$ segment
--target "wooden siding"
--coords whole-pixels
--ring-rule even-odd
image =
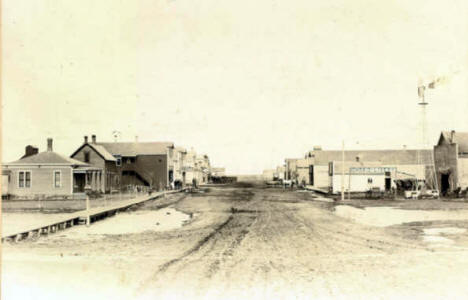
[[[63,166],[56,167],[50,166],[43,166],[39,167],[35,166],[26,166],[18,168],[8,168],[11,170],[10,179],[8,190],[10,195],[14,197],[29,198],[40,197],[63,196],[72,196],[72,186],[73,182],[72,173],[72,168]],[[19,171],[31,171],[31,186],[28,188],[18,186],[19,176]],[[61,186],[57,188],[54,185],[54,171],[61,171]]]

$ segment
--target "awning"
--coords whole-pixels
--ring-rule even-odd
[[[408,180],[406,179],[412,180],[416,179],[416,176],[412,174],[407,173],[399,171],[396,172],[396,178],[394,179],[399,180]]]
[[[452,172],[450,167],[438,167],[437,170],[439,173],[444,174],[450,174]]]
[[[89,172],[96,171],[102,172],[102,170],[101,168],[93,167],[78,167],[80,168],[73,169],[73,173],[82,174],[84,174]]]

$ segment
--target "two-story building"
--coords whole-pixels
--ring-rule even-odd
[[[186,173],[184,169],[185,159],[185,157],[187,153],[186,149],[182,147],[175,147],[174,152],[173,159],[174,177],[174,181],[178,184],[184,185],[187,183],[186,180]]]
[[[146,186],[161,189],[168,187],[170,183],[174,180],[174,173],[172,157],[170,152],[173,152],[174,146],[173,142],[97,142],[95,134],[90,144],[86,136],[84,142],[70,157],[82,161],[88,161],[89,164],[103,167],[108,178],[106,176],[105,186],[106,192],[117,189],[121,189],[127,186]]]
[[[441,133],[437,144],[434,148],[434,156],[437,178],[439,189],[443,195],[454,191],[458,189],[465,190],[468,188],[468,132],[458,132],[451,130],[453,131],[445,131]]]
[[[210,164],[209,157],[206,155],[199,155],[196,160],[197,180],[198,182],[202,184],[204,183],[208,183],[210,176],[211,171],[210,170]]]
[[[121,181],[117,168],[117,159],[104,147],[96,143],[96,136],[92,136],[93,141],[90,144],[88,141],[88,136],[85,136],[83,143],[70,157],[77,160],[91,165],[102,169],[103,171],[102,190],[106,193],[108,193],[119,190]]]
[[[285,170],[286,170],[284,165],[282,166],[277,166],[276,171],[275,169],[274,179],[280,180],[284,180],[285,178]]]

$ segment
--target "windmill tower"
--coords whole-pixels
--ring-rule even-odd
[[[426,86],[422,84],[421,80],[418,85],[418,92],[419,100],[418,105],[420,108],[421,113],[420,114],[421,138],[421,147],[418,148],[425,150],[430,148],[428,144],[427,137],[427,118],[426,113],[427,107],[429,103],[425,100],[425,94]],[[427,165],[424,171],[427,175],[426,168],[429,167],[432,173],[430,177],[432,182],[429,183],[435,190],[438,186],[433,153],[431,150],[430,160],[429,165]],[[418,150],[418,164],[425,164],[427,161],[427,159],[423,158],[421,154],[421,150]],[[438,83],[442,80],[440,78],[433,81],[428,84],[427,87],[431,89],[435,88],[436,83]]]
[[[420,117],[421,131],[421,139],[422,137],[421,144],[421,149],[425,149],[428,147],[427,142],[427,127],[426,112],[426,108],[429,103],[425,101],[425,89],[426,87],[422,85],[421,84],[418,88],[418,93],[420,101],[418,103],[419,106],[421,111]]]

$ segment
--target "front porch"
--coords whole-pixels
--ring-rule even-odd
[[[85,195],[85,188],[88,187],[93,192],[104,193],[104,178],[102,170],[97,168],[81,168],[73,170],[73,195]]]

